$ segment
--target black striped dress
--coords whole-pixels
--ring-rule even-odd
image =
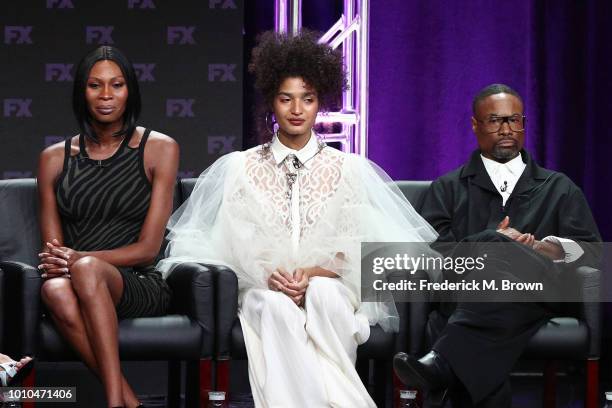
[[[125,138],[116,153],[108,159],[96,160],[88,158],[83,135],[78,136],[80,150],[77,155],[71,156],[71,139],[66,140],[63,170],[58,179],[56,186],[56,197],[63,230],[65,245],[77,251],[92,251],[109,250],[129,245],[137,241],[148,210],[152,191],[151,185],[146,176],[143,157],[144,148],[150,132],[147,128],[137,149],[129,147],[130,136]],[[146,266],[118,268],[123,278],[124,288],[123,294],[117,308],[118,318],[153,316],[165,314],[170,303],[171,291],[161,275],[152,265]]]

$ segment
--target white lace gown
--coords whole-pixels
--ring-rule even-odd
[[[412,242],[432,242],[437,234],[416,212],[382,170],[361,157],[343,153],[329,147],[321,149],[314,134],[306,146],[298,151],[290,150],[275,137],[271,144],[224,156],[201,175],[190,198],[171,218],[168,257],[157,266],[166,272],[179,262],[190,261],[224,264],[236,272],[240,288],[239,311],[249,362],[249,378],[256,407],[371,407],[375,405],[354,369],[357,346],[368,339],[370,325],[379,324],[387,331],[397,330],[399,321],[391,298],[377,302],[360,302],[360,244],[367,241]],[[312,277],[307,290],[304,307],[298,307],[286,295],[268,289],[267,279],[279,266],[291,272],[297,268],[319,266],[337,273],[338,278]],[[295,157],[302,163],[297,169],[293,164]],[[288,173],[295,174],[293,183],[288,182]]]

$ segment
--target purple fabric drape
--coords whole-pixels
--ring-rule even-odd
[[[610,41],[612,37],[612,3],[605,0],[579,1],[514,1],[372,0],[370,16],[370,88],[369,157],[383,167],[395,179],[433,179],[461,165],[477,145],[470,124],[472,98],[479,89],[491,83],[504,83],[514,88],[523,96],[528,120],[526,146],[540,165],[565,173],[584,190],[605,240],[612,240],[612,186],[612,145],[609,119],[612,115],[612,62]]]

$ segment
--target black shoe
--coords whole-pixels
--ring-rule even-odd
[[[403,383],[410,385],[414,385],[423,390],[434,390],[445,389],[451,386],[454,381],[454,375],[447,361],[439,354],[434,351],[430,351],[427,355],[418,360],[416,358],[405,353],[398,353],[394,358],[394,366],[395,372]]]
[[[448,397],[448,389],[454,384],[454,375],[449,365],[443,357],[434,351],[431,351],[419,360],[405,353],[398,353],[394,358],[393,364],[395,372],[399,378],[404,384],[417,387],[428,395],[428,399],[432,407],[443,407]]]

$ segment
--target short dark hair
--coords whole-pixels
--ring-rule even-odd
[[[472,110],[474,115],[476,114],[476,108],[478,103],[489,96],[497,94],[504,93],[510,94],[518,98],[523,105],[523,100],[517,91],[508,86],[504,84],[495,84],[491,84],[481,89],[476,95],[473,100],[472,106]]]
[[[259,35],[258,44],[252,51],[252,57],[248,67],[249,72],[255,75],[255,88],[261,92],[268,107],[272,105],[275,96],[282,82],[288,77],[302,77],[307,84],[315,89],[322,108],[328,108],[340,98],[342,90],[346,89],[347,83],[341,52],[319,42],[317,33],[303,29],[300,33],[294,35],[269,31]]]
[[[107,60],[112,61],[118,65],[126,81],[128,92],[125,111],[123,115],[123,127],[113,135],[118,136],[129,135],[133,133],[136,127],[136,122],[140,114],[141,108],[141,99],[139,87],[136,74],[132,64],[126,56],[118,49],[112,46],[100,46],[83,57],[79,63],[76,70],[73,86],[73,95],[72,100],[73,110],[80,129],[80,133],[97,143],[100,141],[91,124],[92,117],[89,111],[85,95],[88,77],[92,68],[97,62]]]

